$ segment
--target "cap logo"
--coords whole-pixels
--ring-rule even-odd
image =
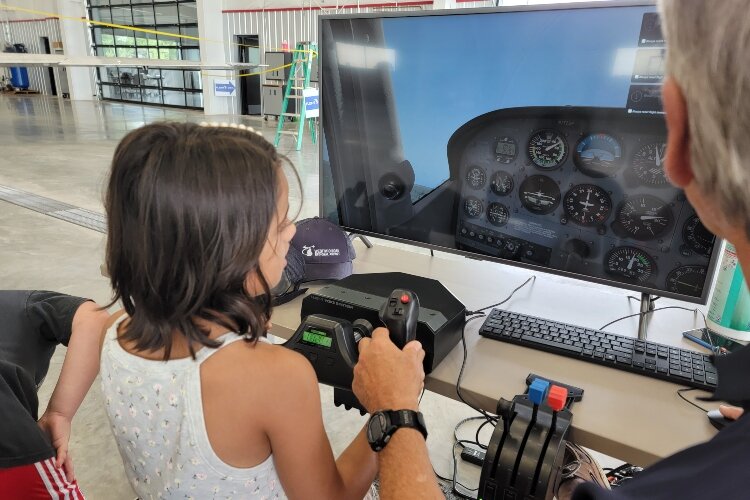
[[[303,245],[301,253],[305,256],[310,257],[331,257],[340,255],[340,249],[336,248],[315,249],[315,245]]]

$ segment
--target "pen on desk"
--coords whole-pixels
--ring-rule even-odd
[[[690,341],[691,341],[713,352],[717,352],[718,348],[713,346],[707,342],[691,334],[684,332],[683,337]]]

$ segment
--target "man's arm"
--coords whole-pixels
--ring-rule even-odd
[[[424,382],[423,361],[425,354],[418,341],[409,342],[401,352],[391,341],[387,329],[379,328],[374,331],[371,339],[362,339],[359,344],[359,360],[354,370],[353,390],[358,399],[370,413],[386,409],[395,410],[405,409],[418,410],[418,401]],[[380,497],[384,500],[407,498],[421,500],[445,499],[439,487],[429,458],[425,440],[417,429],[401,428],[395,432],[384,449],[378,453],[380,476]]]
[[[100,356],[100,341],[105,325],[110,315],[93,302],[85,302],[78,307],[72,321],[71,335],[61,373],[45,412],[39,420],[39,424],[49,436],[56,451],[56,464],[58,468],[64,465],[67,478],[71,481],[75,480],[71,461],[68,454],[68,446],[71,422],[98,373]]]

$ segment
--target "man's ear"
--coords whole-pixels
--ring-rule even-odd
[[[690,159],[690,142],[687,105],[681,89],[673,79],[669,77],[664,82],[662,90],[663,105],[666,115],[668,134],[665,163],[665,172],[672,183],[681,188],[685,187],[694,179]]]

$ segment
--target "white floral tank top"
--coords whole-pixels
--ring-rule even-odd
[[[165,361],[147,360],[124,351],[117,340],[117,327],[127,316],[123,315],[106,333],[101,356],[101,383],[110,424],[126,469],[130,484],[141,500],[152,499],[229,499],[246,498],[270,500],[286,499],[275,468],[271,454],[263,463],[251,468],[236,468],[225,463],[214,452],[209,441],[204,418],[200,379],[200,365],[221,348],[241,339],[240,334],[228,333],[217,339],[224,343],[218,349],[204,348],[197,352],[195,361],[190,358]]]

